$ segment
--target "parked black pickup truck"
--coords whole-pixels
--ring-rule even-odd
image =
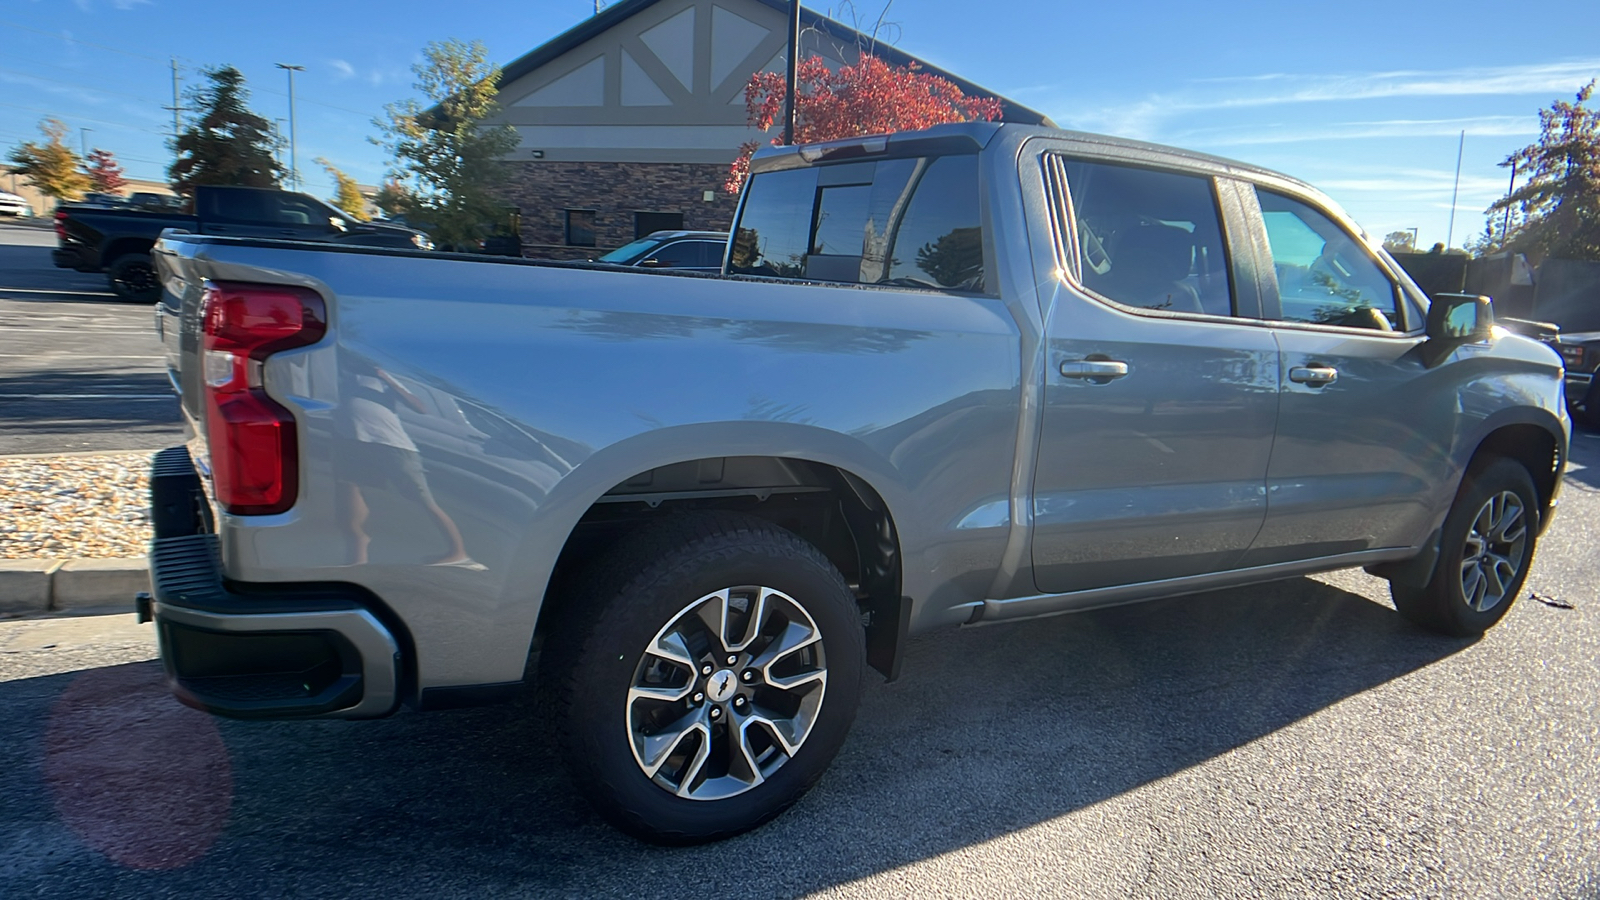
[[[192,233],[384,247],[433,249],[431,241],[423,232],[390,224],[356,222],[328,204],[304,194],[265,188],[198,186],[192,213],[70,204],[61,206],[54,216],[59,245],[52,255],[55,266],[87,272],[107,272],[112,290],[123,299],[153,302],[160,296],[150,258],[151,246],[166,228]]]

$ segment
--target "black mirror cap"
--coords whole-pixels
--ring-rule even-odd
[[[1456,348],[1465,344],[1491,340],[1495,321],[1491,298],[1481,295],[1450,293],[1433,294],[1427,315],[1426,330],[1428,341],[1423,345],[1427,363],[1430,367],[1441,362]]]

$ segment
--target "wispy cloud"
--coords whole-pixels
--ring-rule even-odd
[[[1538,118],[1531,114],[1526,116],[1496,116],[1438,119],[1408,119],[1342,122],[1309,128],[1295,124],[1244,126],[1236,128],[1210,128],[1190,130],[1172,135],[1171,140],[1177,143],[1211,148],[1379,138],[1403,138],[1448,136],[1464,132],[1469,135],[1533,135],[1539,133]]]
[[[119,10],[131,10],[142,5],[153,5],[152,0],[111,0],[113,7]]]
[[[1189,114],[1281,106],[1398,98],[1434,98],[1456,96],[1556,96],[1574,93],[1579,86],[1600,75],[1600,58],[1549,63],[1428,71],[1408,70],[1314,75],[1282,73],[1195,80],[1179,91],[1146,95],[1140,99],[1061,116],[1060,120],[1072,127],[1149,139],[1162,139],[1168,123]]]
[[[327,63],[334,69],[341,80],[354,77],[356,73],[353,65],[347,61],[340,59],[330,59]]]

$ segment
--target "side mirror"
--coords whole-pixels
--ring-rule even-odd
[[[1491,298],[1479,295],[1442,293],[1433,296],[1427,316],[1426,329],[1427,340],[1423,347],[1426,365],[1435,366],[1457,348],[1465,344],[1491,340],[1495,320]]]

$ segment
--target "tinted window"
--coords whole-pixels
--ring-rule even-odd
[[[565,213],[565,240],[567,245],[592,247],[596,245],[595,230],[595,210],[567,209]]]
[[[276,214],[273,220],[279,224],[295,226],[330,226],[330,215],[326,209],[303,198],[287,194],[276,195]]]
[[[673,231],[682,230],[684,226],[684,218],[682,213],[672,212],[654,212],[636,211],[634,215],[635,225],[635,237],[640,238],[658,231]]]
[[[680,241],[666,244],[657,251],[645,255],[645,259],[657,259],[661,267],[704,267],[720,265],[723,245],[702,241]],[[715,252],[715,260],[710,259],[713,248]]]
[[[1232,315],[1234,307],[1218,207],[1209,178],[1111,164],[1068,160],[1064,165],[1071,194],[1083,284],[1097,294],[1129,306],[1178,312]]]
[[[873,284],[894,284],[973,291],[984,290],[983,244],[975,155],[931,159],[903,159],[840,164],[759,174],[751,179],[730,257],[730,272]]]
[[[798,278],[803,274],[810,239],[818,171],[815,167],[758,174],[749,180],[743,210],[734,239],[729,272]]]
[[[204,214],[207,218],[223,221],[247,223],[267,223],[274,219],[268,212],[265,193],[256,191],[219,189],[204,192]]]
[[[1404,330],[1403,320],[1398,310],[1396,288],[1362,245],[1321,212],[1297,200],[1257,188],[1278,284],[1282,320],[1385,330]]]

